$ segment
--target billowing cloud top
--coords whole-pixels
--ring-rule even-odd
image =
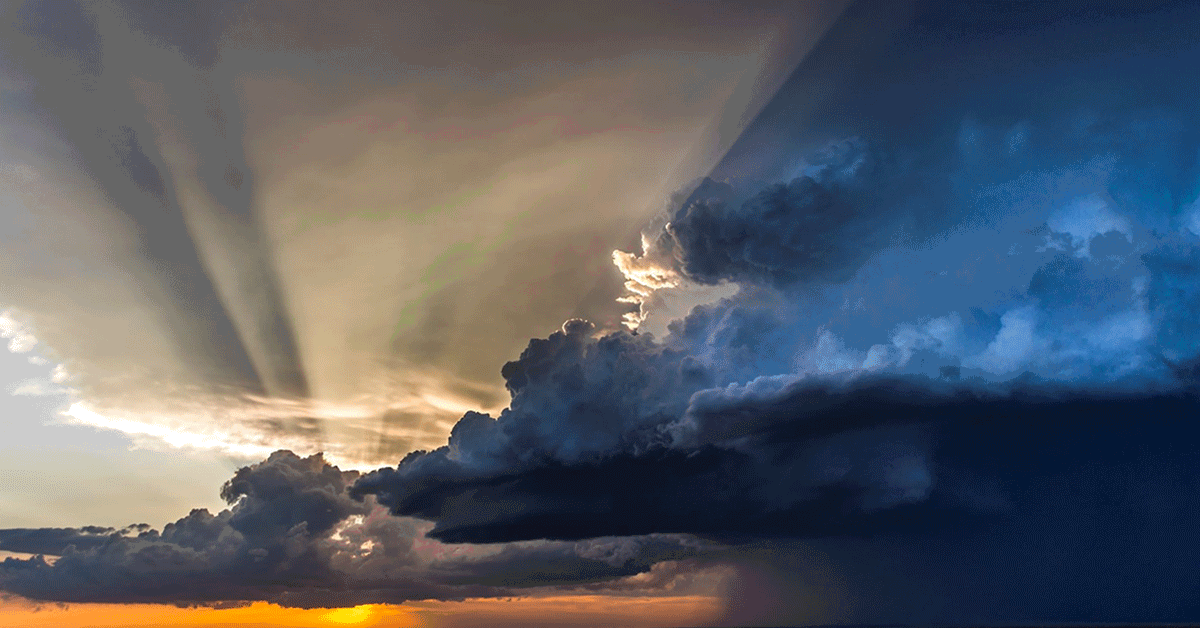
[[[521,588],[612,580],[647,572],[655,562],[693,558],[704,553],[703,544],[665,535],[623,540],[604,539],[581,544],[539,543],[510,546],[500,551],[458,551],[420,538],[429,525],[414,520],[392,517],[371,503],[352,500],[344,488],[359,475],[327,464],[319,455],[303,458],[282,450],[257,464],[241,469],[220,491],[232,507],[216,514],[200,509],[158,531],[142,524],[119,530],[91,527],[76,529],[0,530],[0,550],[38,554],[30,559],[6,558],[0,568],[0,587],[30,598],[78,602],[136,602],[209,603],[223,601],[267,600],[292,606],[325,607],[422,599],[455,599],[512,594]],[[42,555],[58,556],[51,564]]]
[[[894,36],[881,58],[855,59],[850,24],[834,29],[745,135],[712,177],[693,183],[643,235],[641,252],[614,255],[638,312],[625,319],[635,331],[664,296],[687,285],[737,285],[737,295],[697,307],[658,338],[638,332],[600,332],[579,320],[538,341],[502,370],[513,401],[496,418],[470,413],[457,424],[446,447],[410,454],[397,467],[366,474],[352,488],[403,514],[437,522],[430,535],[448,541],[490,542],[671,531],[724,540],[771,537],[954,537],[1021,528],[1004,542],[1033,538],[1025,523],[1112,516],[1112,539],[1135,538],[1141,528],[1124,511],[1143,509],[1169,530],[1196,512],[1196,500],[1182,496],[1173,505],[1141,503],[1135,492],[1186,470],[1180,442],[1194,442],[1196,335],[1196,158],[1194,89],[1178,87],[1178,72],[1200,58],[1196,44],[1165,21],[1197,19],[1194,7],[1160,6],[1129,12],[1107,3],[1082,12],[1054,3],[1020,8],[986,33],[971,29],[988,22],[940,4],[918,7],[914,26]],[[856,70],[799,121],[790,107],[843,65]],[[1078,481],[1079,494],[1054,502],[1038,487],[1047,476]],[[1115,32],[1107,19],[1162,28],[1154,43]],[[1119,552],[1099,550],[1061,559],[1080,568],[1090,559],[1120,570]],[[1182,598],[1167,596],[1155,617],[1185,614]],[[1141,619],[1150,608],[1127,595],[1117,606]],[[1063,48],[1092,50],[1094,57],[1066,56]],[[1104,480],[1080,470],[1104,464]],[[1146,551],[1163,556],[1175,546],[1166,543]],[[766,138],[772,133],[794,139],[789,146]],[[1067,604],[1048,614],[1075,618]]]

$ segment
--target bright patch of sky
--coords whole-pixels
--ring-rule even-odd
[[[73,391],[68,386],[68,373],[63,365],[51,362],[35,335],[18,313],[7,309],[0,316],[0,332],[9,342],[0,349],[0,414],[3,418],[4,438],[0,440],[0,509],[8,527],[74,526],[85,520],[100,525],[120,526],[143,521],[160,526],[195,507],[218,509],[223,505],[216,490],[237,466],[233,460],[214,451],[134,449],[128,436],[117,431],[68,424],[64,413],[74,402]]]

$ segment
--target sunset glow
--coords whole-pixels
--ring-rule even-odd
[[[377,616],[379,610],[376,605],[362,605],[353,607],[336,609],[328,611],[321,616],[323,620],[336,624],[355,625],[364,624],[370,621]]]
[[[485,625],[503,628],[524,626],[569,628],[604,625],[634,628],[660,628],[704,625],[717,617],[721,609],[721,600],[711,597],[632,598],[603,596],[561,596],[557,597],[468,600],[459,602],[418,602],[402,605],[365,605],[336,609],[309,609],[287,608],[272,604],[256,603],[240,608],[181,608],[159,605],[37,604],[13,598],[0,601],[0,628],[27,628],[34,626],[53,628],[143,628],[150,626],[165,628],[259,626],[263,628],[334,628],[338,626],[361,628],[463,628]]]
[[[169,628],[199,627],[230,628],[237,626],[260,626],[264,628],[331,628],[339,626],[350,626],[366,628],[414,628],[428,625],[413,607],[393,605],[370,605],[339,609],[310,609],[288,608],[260,602],[237,608],[182,608],[160,605],[117,605],[105,604],[35,605],[29,602],[9,599],[0,603],[0,628],[27,628],[31,626],[54,628],[142,628],[150,626]]]

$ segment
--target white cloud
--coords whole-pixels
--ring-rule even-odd
[[[829,330],[821,329],[818,333],[816,341],[812,347],[801,355],[798,361],[799,371],[813,373],[833,373],[860,368],[864,360],[861,352],[849,350],[845,347],[844,342]]]
[[[57,386],[46,380],[42,379],[28,379],[19,382],[11,388],[11,395],[16,396],[47,396],[67,393],[67,389]]]
[[[908,362],[914,352],[920,350],[931,350],[943,355],[958,355],[963,344],[964,332],[962,319],[956,311],[946,315],[914,324],[905,322],[898,326],[891,336],[892,344],[899,350],[898,365],[902,366]],[[876,360],[881,359],[881,354],[876,350]]]
[[[71,377],[63,364],[57,364],[53,369],[51,375],[51,381],[57,384],[62,384],[67,382]]]
[[[9,339],[8,350],[14,353],[25,353],[31,350],[38,342],[36,338],[25,324],[18,320],[19,316],[14,310],[8,309],[0,313],[0,337]]]
[[[1035,308],[1028,306],[1007,311],[1001,318],[1001,328],[994,339],[982,353],[963,360],[963,365],[972,368],[979,368],[994,374],[1010,373],[1024,367],[1039,347],[1040,341],[1036,335],[1037,312]]]
[[[671,268],[657,262],[650,254],[652,245],[644,233],[642,239],[643,252],[641,256],[618,250],[612,253],[613,263],[625,279],[624,286],[629,294],[618,298],[618,302],[638,305],[638,311],[623,314],[623,323],[630,329],[637,329],[648,315],[647,306],[657,291],[678,287],[682,281],[679,275]]]

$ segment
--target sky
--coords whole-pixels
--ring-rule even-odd
[[[11,2],[0,4],[0,395],[0,625],[537,626],[955,625],[1024,622],[1197,622],[1200,548],[1190,531],[1200,509],[1196,427],[1200,340],[1200,46],[1198,2],[816,1],[801,3],[710,2],[292,3]]]

